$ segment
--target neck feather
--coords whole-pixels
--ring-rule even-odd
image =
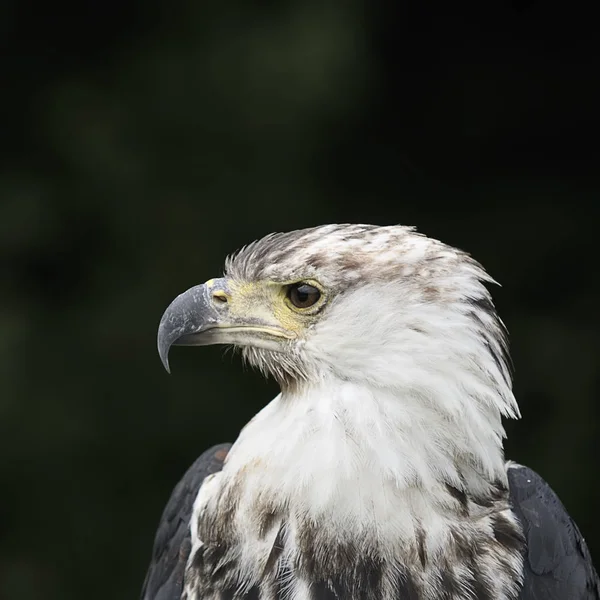
[[[391,489],[395,494],[416,493],[435,498],[437,492],[450,486],[461,493],[483,498],[499,485],[504,486],[506,477],[502,445],[503,432],[500,411],[488,403],[473,403],[469,409],[453,414],[441,408],[438,399],[421,395],[412,390],[400,391],[329,379],[279,395],[246,426],[230,453],[224,473],[246,473],[248,488],[261,495],[266,490],[283,505],[298,504],[297,509],[317,517],[326,513],[355,521],[365,515],[365,503],[389,502],[390,498],[379,493],[382,487]]]

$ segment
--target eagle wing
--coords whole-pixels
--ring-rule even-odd
[[[144,583],[140,600],[180,600],[182,592],[185,570],[191,547],[190,522],[194,502],[204,478],[222,469],[225,458],[232,444],[222,444],[213,447],[206,451],[194,462],[174,489],[162,515],[155,538],[151,560]]]
[[[508,470],[510,494],[513,510],[522,524],[526,541],[526,553],[524,567],[524,582],[519,600],[600,600],[600,581],[594,568],[588,548],[579,530],[552,489],[539,475],[529,468],[518,465],[511,465]]]

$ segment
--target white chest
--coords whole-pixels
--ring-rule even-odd
[[[409,397],[403,405],[392,397],[375,397],[365,391],[337,385],[334,393],[321,395],[318,402],[275,398],[243,431],[229,453],[223,471],[206,479],[198,495],[191,522],[192,550],[186,577],[186,600],[232,597],[259,600],[358,600],[441,599],[440,586],[456,590],[444,600],[473,600],[476,589],[485,589],[489,599],[508,600],[514,598],[522,559],[494,540],[494,519],[513,519],[505,503],[500,502],[494,510],[470,503],[469,507],[449,491],[445,482],[478,481],[474,466],[457,462],[446,450],[459,447],[461,439],[446,443],[449,427],[442,417],[435,419]],[[483,483],[477,493],[490,492]],[[500,452],[497,460],[504,470]]]

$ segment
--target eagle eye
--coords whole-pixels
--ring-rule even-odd
[[[287,296],[292,305],[298,308],[302,309],[311,307],[317,303],[321,296],[320,290],[314,286],[304,282],[299,282],[289,286],[287,292]]]

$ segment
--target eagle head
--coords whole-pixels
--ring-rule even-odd
[[[516,416],[519,411],[512,395],[505,329],[497,315],[485,283],[494,282],[477,262],[461,251],[420,234],[410,227],[342,224],[272,234],[245,247],[226,260],[225,276],[191,288],[176,298],[163,314],[158,333],[158,350],[168,371],[168,352],[172,345],[228,344],[241,349],[244,359],[278,381],[284,391],[330,378],[403,391],[426,397],[436,385],[447,387],[451,382],[474,390],[481,402],[493,404],[503,415]]]

